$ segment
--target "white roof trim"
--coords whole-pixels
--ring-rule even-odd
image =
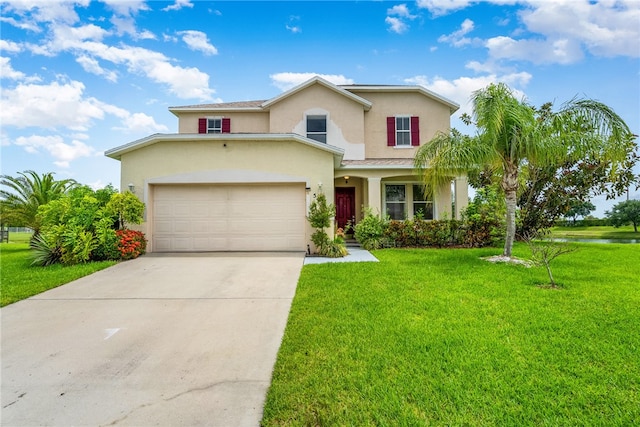
[[[274,104],[314,84],[318,83],[364,106],[365,110],[366,111],[370,110],[372,106],[371,102],[340,87],[318,76],[316,76],[303,83],[269,100],[265,101],[262,105],[263,108],[268,108]]]
[[[411,165],[385,165],[381,164],[377,165],[345,165],[341,164],[338,170],[342,171],[347,170],[368,170],[391,169],[402,169],[413,170],[415,166]]]
[[[234,112],[266,112],[262,107],[216,107],[214,103],[210,106],[186,107],[170,107],[169,111],[175,115],[176,112],[211,112],[215,111]]]
[[[297,134],[240,134],[227,133],[223,134],[155,134],[105,151],[105,156],[118,160],[124,154],[160,142],[183,141],[206,140],[229,141],[294,141],[325,151],[330,152],[341,160],[344,153],[343,149],[322,143],[316,141]]]

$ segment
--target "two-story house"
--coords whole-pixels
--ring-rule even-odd
[[[337,85],[316,77],[269,100],[196,105],[168,108],[178,119],[178,134],[155,134],[107,151],[106,155],[121,162],[121,189],[131,189],[146,205],[145,221],[141,228],[147,235],[150,252],[203,251],[307,251],[312,231],[306,218],[310,204],[320,191],[336,205],[336,228],[361,219],[365,207],[394,219],[413,218],[417,213],[428,219],[458,217],[467,202],[467,180],[461,176],[450,185],[435,189],[432,196],[426,197],[418,178],[414,175],[413,158],[419,146],[427,142],[439,131],[448,132],[451,114],[459,108],[457,104],[419,86]]]

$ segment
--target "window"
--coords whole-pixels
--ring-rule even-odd
[[[211,119],[207,119],[207,133],[222,133],[222,119],[220,118],[215,118]]]
[[[385,184],[384,190],[385,204],[385,214],[394,220],[400,220],[411,219],[418,217],[428,220],[434,219],[434,205],[433,200],[424,193],[422,184],[406,183],[394,183],[392,184]]]
[[[419,122],[419,117],[415,116],[392,116],[387,118],[387,145],[393,147],[406,147],[419,146],[420,141]]]
[[[231,119],[224,117],[214,117],[212,118],[200,118],[198,121],[198,133],[202,134],[207,133],[231,133]]]
[[[410,121],[410,117],[396,117],[396,146],[411,146]]]
[[[403,184],[399,185],[395,184],[386,184],[385,188],[386,214],[392,219],[397,220],[402,220],[406,219],[406,186]]]
[[[326,115],[308,115],[307,118],[307,137],[322,143],[327,143],[327,136]]]
[[[425,219],[430,220],[434,219],[433,216],[433,201],[428,198],[424,193],[422,185],[413,184],[413,213],[414,217],[418,215]]]

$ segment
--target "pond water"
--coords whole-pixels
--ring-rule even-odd
[[[640,239],[600,239],[578,238],[554,238],[553,241],[564,242],[569,242],[592,243],[611,243],[632,244],[640,244]]]

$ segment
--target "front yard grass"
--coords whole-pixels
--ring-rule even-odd
[[[10,233],[10,243],[0,243],[0,306],[4,306],[67,283],[113,265],[115,261],[94,262],[69,266],[63,266],[59,264],[46,267],[39,267],[31,266],[32,259],[30,253],[27,236],[26,243],[11,243],[13,240]]]
[[[458,249],[382,250],[374,252],[381,262],[308,265],[303,268],[268,394],[262,424],[268,426],[392,425],[397,426],[497,426],[627,426],[640,424],[640,247],[632,244],[578,244],[579,250],[560,257],[553,261],[554,276],[565,288],[555,290],[537,286],[548,282],[544,269],[507,264],[491,264],[480,257],[498,254],[500,249]],[[528,247],[517,244],[514,255],[527,258]]]

